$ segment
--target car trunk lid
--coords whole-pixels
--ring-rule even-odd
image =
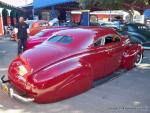
[[[22,59],[26,61],[27,63],[28,61],[28,63],[32,69],[32,73],[36,72],[36,71],[40,70],[40,69],[52,64],[62,59],[67,56],[70,52],[69,53],[69,49],[67,49],[61,46],[61,47],[56,45],[52,45],[42,44],[43,45],[39,45],[35,47],[32,49],[30,49],[24,52],[20,57]]]

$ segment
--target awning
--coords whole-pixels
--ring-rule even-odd
[[[33,5],[34,9],[47,7],[50,6],[52,6],[62,4],[70,2],[74,2],[77,0],[33,0]]]
[[[144,17],[146,18],[150,18],[150,9],[146,9],[144,12]]]

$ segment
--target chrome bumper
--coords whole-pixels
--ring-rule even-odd
[[[5,76],[2,76],[1,78],[0,85],[1,89],[5,86],[7,86],[8,90],[7,94],[11,97],[9,98],[15,98],[23,102],[33,102],[34,100],[34,98],[27,98],[20,95],[16,93],[15,93],[14,89],[9,86],[9,84],[10,80],[4,80]]]

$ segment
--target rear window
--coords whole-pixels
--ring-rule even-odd
[[[137,27],[139,28],[137,29],[144,30],[148,30],[150,29],[146,26],[142,25]]]
[[[49,42],[58,42],[66,44],[70,44],[73,40],[72,37],[66,36],[55,36],[51,37],[48,41]]]
[[[46,33],[43,31],[41,31],[36,34],[35,35],[35,36],[40,37],[44,35]]]

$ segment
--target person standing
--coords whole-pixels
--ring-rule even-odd
[[[19,55],[24,51],[26,50],[26,44],[28,36],[29,31],[29,27],[28,24],[25,23],[24,18],[25,17],[21,17],[20,16],[19,21],[16,25],[14,29],[15,34],[17,34],[17,39],[16,40],[18,43],[18,55]]]

